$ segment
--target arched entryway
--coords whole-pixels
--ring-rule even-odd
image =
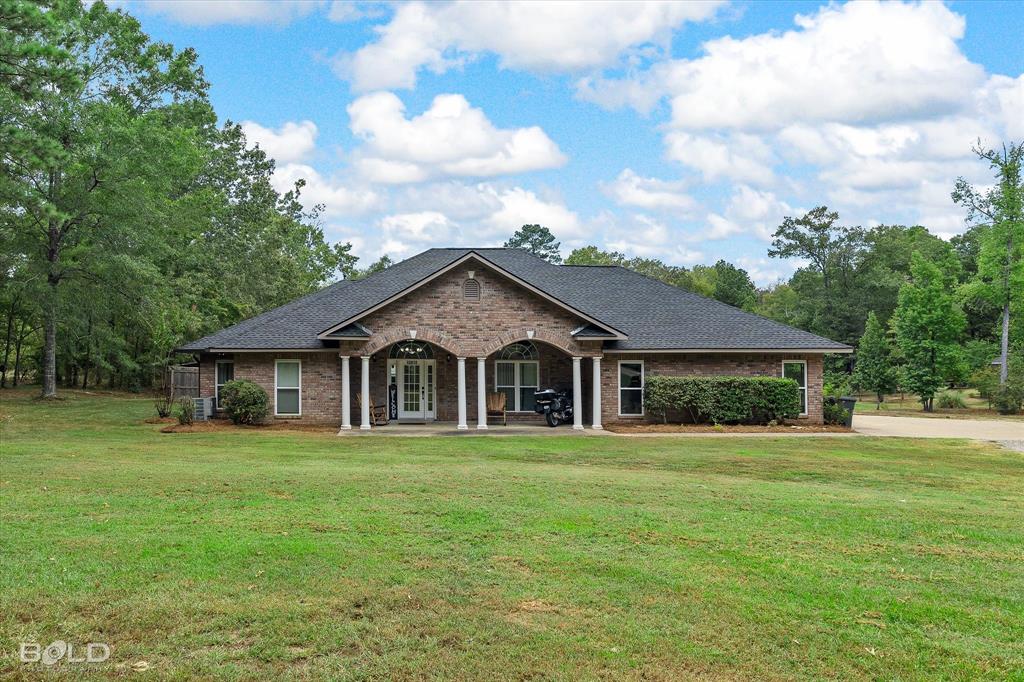
[[[438,379],[438,370],[434,347],[429,343],[421,340],[407,339],[392,345],[389,350],[386,366],[387,406],[390,418],[403,423],[420,423],[434,421],[438,415],[437,393]]]

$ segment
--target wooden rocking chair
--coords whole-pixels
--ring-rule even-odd
[[[369,409],[371,425],[376,426],[387,425],[389,422],[386,406],[376,406],[371,396],[369,403]],[[361,411],[363,402],[363,395],[360,391],[357,395],[357,404]]]
[[[492,416],[501,417],[503,426],[507,426],[507,414],[506,405],[507,397],[505,393],[489,393],[486,398],[486,414],[488,418]]]

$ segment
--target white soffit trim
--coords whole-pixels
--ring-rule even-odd
[[[471,251],[465,255],[381,302],[321,332],[316,338],[323,340],[330,339],[327,335],[397,300],[455,268],[470,259],[475,259],[535,294],[543,298],[589,322],[608,330],[616,335],[615,337],[605,337],[609,340],[625,340],[629,337],[619,330],[586,314],[548,294],[497,265],[474,251]]]

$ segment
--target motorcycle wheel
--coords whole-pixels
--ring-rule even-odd
[[[553,412],[550,411],[546,413],[545,417],[547,424],[551,427],[557,427],[560,423],[557,415]]]

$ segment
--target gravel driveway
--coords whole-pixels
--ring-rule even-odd
[[[1024,421],[971,419],[953,419],[879,416],[856,413],[854,417],[854,430],[865,435],[929,438],[962,438],[989,441],[998,441],[1008,448],[1024,451]]]

